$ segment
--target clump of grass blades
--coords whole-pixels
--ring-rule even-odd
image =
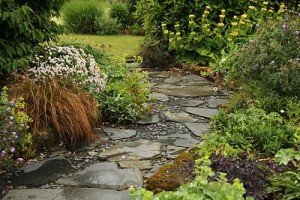
[[[37,136],[39,132],[55,130],[55,140],[61,140],[69,142],[65,145],[70,145],[74,148],[78,142],[90,142],[95,136],[94,127],[99,123],[97,103],[94,100],[90,95],[82,91],[79,87],[72,85],[70,90],[67,85],[56,79],[49,79],[42,81],[44,82],[37,83],[27,77],[20,82],[12,86],[13,96],[19,97],[23,97],[25,102],[27,103],[26,111],[33,120],[32,127],[33,136]]]

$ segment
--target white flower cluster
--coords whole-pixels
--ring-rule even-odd
[[[70,46],[65,47],[59,46],[49,47],[51,46],[46,46],[42,54],[33,56],[30,61],[32,67],[28,71],[31,77],[36,81],[40,81],[46,78],[52,78],[56,77],[71,80],[76,83],[77,83],[92,92],[96,92],[100,93],[104,90],[106,83],[107,76],[101,73],[100,69],[92,55],[87,54],[81,49]]]

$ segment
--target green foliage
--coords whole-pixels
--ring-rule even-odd
[[[192,13],[184,18],[188,18],[188,26],[179,22],[172,26],[170,24],[162,23],[162,28],[165,38],[169,40],[169,48],[176,51],[176,56],[178,60],[188,62],[195,62],[204,65],[208,65],[221,51],[223,49],[232,42],[235,41],[241,42],[250,34],[254,33],[254,25],[261,20],[272,17],[279,17],[286,7],[282,5],[276,14],[273,9],[267,8],[269,7],[261,2],[249,4],[248,9],[240,9],[240,14],[232,16],[229,8],[229,11],[223,9],[218,13],[214,11],[215,7],[206,6],[206,7],[202,15]]]
[[[71,0],[64,5],[61,10],[63,19],[65,24],[65,25],[70,32],[79,33],[87,33],[96,34],[99,29],[99,23],[103,21],[104,17],[104,9],[99,2],[100,1],[94,0],[86,0],[88,1],[80,0]]]
[[[293,138],[296,128],[282,117],[279,113],[273,112],[268,114],[264,110],[253,107],[249,107],[251,108],[245,109],[237,110],[230,113],[221,112],[219,115],[215,116],[212,122],[212,129],[225,138],[227,142],[231,145],[242,149],[246,151],[253,151],[258,153],[262,153],[268,155],[274,155],[279,149],[284,148],[288,148],[293,146]]]
[[[100,67],[108,77],[107,76],[108,81],[104,91],[100,94],[95,94],[95,97],[100,104],[103,111],[104,119],[110,122],[116,123],[120,123],[131,122],[137,120],[144,111],[145,113],[145,109],[143,105],[148,99],[149,92],[149,87],[146,75],[140,71],[136,70],[131,70],[126,67],[124,61],[117,58],[112,57],[101,51],[88,47],[83,49],[88,53],[94,56],[95,60],[99,63]]]
[[[129,6],[127,4],[123,3],[115,3],[114,5],[113,3],[110,9],[110,17],[118,20],[116,21],[122,25],[122,28],[127,28],[132,25],[132,20],[131,15],[129,11]]]
[[[103,18],[103,19],[99,21],[99,25],[98,29],[97,34],[103,35],[107,35],[118,34],[121,28],[121,24],[116,20],[118,19],[110,18]]]
[[[276,174],[274,175],[270,178],[271,186],[267,189],[269,193],[272,193],[276,195],[274,199],[281,199],[285,200],[298,199],[300,198],[300,152],[293,149],[280,149],[275,156],[277,162],[281,164],[287,165],[290,162],[294,165],[296,169],[293,171],[288,171],[280,174]]]
[[[266,90],[270,90],[275,92],[282,96],[299,96],[300,92],[300,65],[299,56],[300,36],[299,32],[300,28],[300,19],[296,14],[287,15],[283,20],[277,21],[269,21],[261,27],[249,42],[244,47],[238,48],[230,52],[229,54],[222,58],[218,68],[216,69],[227,73],[227,78],[240,84],[247,87],[260,87]]]
[[[32,145],[32,135],[28,131],[29,126],[27,125],[32,121],[24,111],[25,104],[22,99],[17,99],[10,101],[8,99],[8,91],[6,87],[4,87],[0,95],[0,150],[0,170],[10,170],[14,167],[23,163],[25,157],[26,159],[33,154]]]
[[[148,191],[144,189],[138,190],[134,189],[130,189],[130,193],[133,198],[137,200],[150,200],[154,199],[159,200],[189,200],[202,199],[206,200],[213,199],[222,199],[226,200],[233,199],[237,200],[241,199],[254,199],[250,197],[244,198],[245,190],[242,183],[236,178],[232,184],[227,183],[226,174],[222,173],[218,176],[212,181],[208,181],[211,177],[215,176],[215,174],[210,167],[211,161],[210,163],[209,157],[203,157],[197,160],[196,159],[197,165],[196,172],[196,176],[195,180],[189,183],[183,185],[179,187],[177,191],[172,192],[172,191],[165,192],[165,191],[157,194],[153,194],[153,192]]]
[[[7,74],[19,68],[26,68],[28,64],[28,60],[27,57],[35,46],[41,43],[55,39],[57,34],[61,32],[61,28],[54,22],[50,20],[52,16],[58,16],[60,7],[64,1],[63,0],[43,1],[42,2],[33,0],[25,1],[0,0],[0,23],[1,27],[0,34],[0,74]]]

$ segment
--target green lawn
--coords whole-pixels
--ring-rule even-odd
[[[118,35],[107,36],[89,35],[67,34],[69,35],[61,35],[60,38],[60,42],[65,43],[73,43],[73,42],[87,45],[91,45],[92,47],[97,48],[103,49],[110,53],[114,55],[123,56],[131,56],[136,55],[140,44],[143,40],[144,37],[140,36]]]

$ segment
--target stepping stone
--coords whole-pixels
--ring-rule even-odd
[[[191,75],[187,75],[180,78],[183,80],[194,81],[206,81],[205,78],[199,76],[194,74],[189,74]]]
[[[26,200],[30,199],[37,200],[132,200],[127,191],[120,191],[104,189],[84,188],[74,188],[70,189],[29,189],[11,190],[2,200]]]
[[[184,124],[194,135],[199,137],[200,136],[203,134],[208,132],[209,130],[209,124],[207,123],[184,123]]]
[[[123,168],[139,168],[141,170],[150,169],[152,168],[152,164],[150,160],[131,160],[129,161],[120,161],[118,162],[122,169]]]
[[[206,102],[202,100],[186,100],[188,101],[180,102],[180,104],[181,106],[186,107],[195,107],[205,104]]]
[[[135,130],[128,130],[116,128],[104,127],[102,127],[103,131],[113,140],[118,140],[132,137],[136,135],[137,133],[137,131]]]
[[[99,154],[100,158],[115,162],[115,161],[142,160],[147,160],[152,158],[161,156],[161,147],[162,147],[161,143],[151,141],[147,140],[136,140],[138,141],[129,142],[125,142],[118,144],[115,145],[111,148],[106,150]]]
[[[43,185],[56,179],[62,175],[65,174],[72,172],[71,164],[69,162],[64,156],[58,156],[56,157],[51,158],[41,161],[25,166],[17,170],[21,172],[9,179],[10,180],[12,185],[25,185],[36,186]]]
[[[209,86],[196,87],[194,86],[178,86],[170,85],[172,86],[166,85],[162,85],[164,86],[158,86],[154,88],[155,91],[161,93],[163,93],[170,96],[181,97],[196,97],[215,96],[219,96],[224,95],[222,91],[216,91],[218,92],[213,91],[213,87]]]
[[[168,84],[174,84],[179,82],[182,81],[180,77],[175,77],[173,76],[171,77],[167,79],[166,78],[164,82]]]
[[[174,146],[167,146],[167,157],[171,159],[175,159],[179,154],[186,150],[186,148]]]
[[[199,140],[197,140],[190,136],[190,134],[173,134],[169,135],[163,136],[158,137],[158,141],[164,144],[170,145],[172,146],[183,147],[188,148],[193,146],[198,143],[199,143]]]
[[[169,101],[169,97],[167,95],[160,93],[152,93],[151,95],[150,93],[150,98],[152,98],[162,102],[166,102]]]
[[[128,169],[118,169],[116,163],[97,163],[79,172],[73,174],[69,176],[61,178],[55,182],[58,184],[69,186],[89,187],[102,189],[106,189],[123,190],[127,189],[131,186],[140,187],[143,185],[143,181],[142,174],[140,170],[136,168]]]
[[[218,114],[220,112],[216,109],[202,108],[198,108],[188,107],[187,109],[186,107],[186,112],[188,112],[188,113],[196,115],[207,118],[211,118],[213,116]]]
[[[222,105],[226,104],[226,103],[229,101],[225,99],[221,99],[214,97],[210,97],[207,101],[209,105],[207,106],[210,108],[217,108],[221,106]]]
[[[189,122],[194,122],[198,121],[198,119],[192,118],[189,114],[184,112],[176,113],[167,112],[163,112],[164,115],[167,121],[180,122],[178,123]]]
[[[148,72],[148,76],[154,78],[169,78],[170,76],[170,72],[164,71],[160,71],[162,72]]]
[[[161,120],[158,114],[150,114],[150,115],[142,117],[142,119],[135,123],[142,125],[147,125],[159,123]]]

